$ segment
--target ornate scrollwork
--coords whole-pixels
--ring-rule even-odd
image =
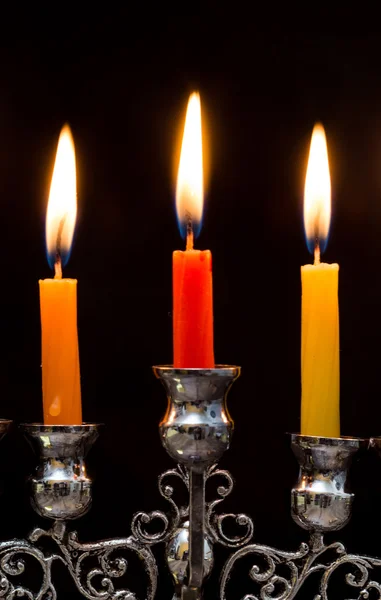
[[[157,569],[155,560],[149,547],[141,544],[132,537],[83,544],[78,541],[76,532],[66,534],[64,524],[60,523],[58,527],[54,527],[48,531],[37,529],[30,534],[30,541],[16,540],[0,543],[0,598],[7,600],[23,597],[29,600],[57,600],[57,594],[51,578],[51,567],[53,562],[59,560],[66,565],[80,593],[90,600],[137,600],[136,594],[127,589],[116,589],[114,580],[126,574],[128,566],[127,559],[118,553],[127,551],[135,553],[141,560],[144,566],[148,580],[146,600],[153,600],[156,592],[157,582]],[[39,565],[42,571],[42,582],[38,591],[33,591],[26,587],[13,582],[13,578],[19,578],[26,570],[26,557],[32,557]],[[35,545],[44,536],[48,536],[56,542],[58,552],[53,554],[46,554]],[[96,560],[95,566],[89,566],[90,559]]]
[[[159,510],[148,513],[140,512],[134,516],[131,527],[132,533],[131,537],[91,543],[80,543],[76,532],[67,532],[65,523],[57,520],[50,530],[36,529],[31,533],[28,540],[14,540],[0,544],[0,599],[12,600],[22,596],[30,600],[57,600],[57,594],[51,576],[51,567],[54,561],[60,561],[65,564],[77,588],[82,595],[90,600],[138,600],[134,592],[125,588],[117,590],[116,581],[128,572],[128,561],[124,554],[132,551],[140,558],[146,572],[148,582],[146,600],[154,600],[157,584],[157,569],[155,560],[150,547],[155,544],[168,541],[174,534],[189,518],[189,504],[181,507],[175,500],[175,490],[169,479],[179,480],[189,494],[189,471],[180,465],[176,468],[168,470],[159,477],[159,490],[162,497],[170,503],[171,509],[168,513]],[[253,523],[246,515],[216,514],[215,509],[232,491],[234,483],[230,474],[213,466],[206,473],[206,480],[218,477],[223,479],[224,483],[219,485],[216,490],[217,498],[206,504],[205,519],[205,533],[211,541],[235,548],[249,542],[253,534]],[[29,569],[28,559],[34,559],[38,564],[42,572],[42,581],[39,590],[32,590],[19,584],[20,577]],[[244,532],[236,537],[229,537],[224,531],[224,523],[232,518]],[[43,551],[41,542],[44,537],[50,537],[56,544],[56,552],[50,553]]]
[[[51,580],[51,566],[53,561],[60,558],[58,555],[45,556],[43,552],[26,541],[22,540],[13,540],[0,543],[0,598],[8,600],[12,600],[15,598],[23,597],[29,600],[56,600],[57,597],[56,592]],[[28,557],[34,559],[41,569],[42,573],[42,581],[40,587],[37,591],[33,591],[14,581],[13,578],[18,578],[23,575],[26,569],[25,559]]]
[[[250,541],[254,532],[254,525],[252,519],[244,514],[235,514],[231,513],[223,514],[215,514],[215,508],[232,492],[234,485],[234,481],[231,475],[228,471],[219,469],[214,464],[207,472],[206,479],[209,480],[214,477],[219,477],[224,479],[227,484],[218,486],[217,491],[218,498],[208,503],[206,507],[206,528],[212,540],[225,546],[233,548],[239,548]],[[234,537],[228,536],[224,531],[224,523],[228,520],[234,520],[243,533]]]
[[[165,541],[171,538],[182,523],[189,518],[189,505],[179,507],[173,498],[174,492],[173,486],[168,484],[168,477],[179,478],[189,492],[189,471],[184,467],[178,464],[177,468],[171,469],[163,473],[159,478],[158,486],[160,493],[171,505],[171,519],[162,511],[154,511],[150,513],[140,512],[135,515],[132,522],[132,535],[143,544],[154,544]],[[206,533],[212,541],[228,547],[237,548],[249,542],[253,535],[254,529],[253,521],[245,514],[216,514],[214,509],[233,491],[234,481],[230,473],[225,470],[218,469],[216,464],[206,471],[206,481],[219,477],[226,482],[216,488],[217,498],[206,504],[205,521]],[[224,531],[224,525],[227,520],[234,520],[243,533],[234,537],[228,536]],[[152,525],[156,521],[162,523],[159,532],[151,533],[146,529],[147,525]]]
[[[354,571],[346,574],[345,583],[349,586],[359,589],[359,594],[351,600],[381,600],[381,585],[374,581],[369,580],[369,570],[375,567],[381,567],[381,560],[347,553],[345,548],[339,541],[326,546],[320,534],[311,534],[309,545],[304,542],[296,552],[288,552],[257,544],[248,545],[240,549],[229,558],[222,572],[220,591],[221,600],[227,600],[227,589],[229,580],[238,560],[253,555],[262,559],[262,567],[254,563],[249,572],[249,578],[259,586],[259,595],[249,594],[245,595],[241,600],[292,600],[309,577],[314,573],[320,572],[319,592],[313,600],[328,600],[328,590],[331,577],[337,570],[345,565],[353,567]],[[278,575],[276,571],[280,565],[284,565],[288,571],[288,575]],[[324,554],[335,554],[332,560],[324,560]]]
[[[178,464],[177,468],[168,470],[159,476],[158,485],[159,491],[162,497],[166,499],[171,505],[171,515],[170,520],[165,513],[161,511],[153,511],[149,513],[139,512],[134,515],[131,526],[133,537],[143,544],[154,544],[166,541],[171,537],[178,527],[182,519],[186,518],[189,513],[189,506],[185,507],[179,507],[173,499],[174,489],[167,481],[169,477],[174,477],[181,480],[189,492],[189,475],[185,468]],[[161,522],[161,526],[158,532],[152,533],[146,530],[147,525],[152,525],[156,522]]]

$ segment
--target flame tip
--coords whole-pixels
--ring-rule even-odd
[[[70,125],[67,121],[62,127],[61,129],[60,136],[65,135],[65,134],[73,138],[72,130]]]

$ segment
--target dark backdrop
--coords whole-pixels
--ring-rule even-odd
[[[255,517],[257,541],[292,549],[305,537],[290,520],[288,494],[298,472],[284,432],[299,430],[300,376],[300,265],[312,260],[306,249],[302,225],[302,196],[310,136],[315,121],[322,120],[328,137],[333,196],[333,221],[325,260],[340,263],[341,393],[342,434],[361,436],[381,435],[380,350],[381,318],[381,40],[380,35],[302,30],[298,34],[279,25],[260,33],[245,17],[220,19],[203,11],[196,16],[162,18],[151,22],[134,18],[125,10],[55,16],[33,6],[33,12],[13,21],[11,41],[0,49],[0,135],[1,295],[0,342],[1,414],[18,422],[42,420],[38,279],[50,276],[44,248],[45,211],[56,145],[61,126],[68,120],[72,128],[77,152],[79,213],[74,248],[64,275],[78,278],[78,311],[84,420],[107,423],[90,461],[97,475],[93,510],[77,524],[82,540],[127,535],[134,511],[162,507],[156,487],[156,476],[172,464],[160,444],[157,426],[166,408],[164,391],[151,373],[151,365],[171,362],[171,252],[184,246],[177,229],[174,207],[173,156],[189,92],[200,90],[209,137],[211,168],[203,230],[196,246],[213,250],[216,361],[242,365],[242,376],[230,393],[230,407],[236,426],[232,448],[220,464],[233,472],[238,484],[226,507]],[[1,506],[1,537],[24,536],[39,520],[28,506],[23,481],[34,465],[32,453],[16,430],[1,445],[1,466],[5,483]],[[351,549],[381,554],[380,466],[368,455],[355,470],[354,486],[358,494],[354,520],[341,536]],[[170,598],[169,580],[162,576],[159,598]],[[63,596],[76,597],[69,583],[60,583]],[[227,554],[220,554],[216,571]],[[244,593],[236,587],[237,599]]]

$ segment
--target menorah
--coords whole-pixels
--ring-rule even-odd
[[[35,448],[39,457],[37,469],[30,479],[30,498],[35,511],[52,523],[47,529],[35,528],[26,539],[14,539],[0,543],[0,597],[8,600],[23,597],[33,600],[55,600],[58,596],[52,575],[52,565],[57,561],[64,563],[78,590],[86,598],[93,600],[138,600],[136,594],[128,588],[118,589],[118,578],[128,577],[128,563],[124,553],[135,553],[144,567],[146,578],[146,600],[153,600],[156,594],[159,571],[152,547],[158,544],[164,545],[167,565],[174,582],[173,600],[201,600],[204,584],[213,567],[213,548],[216,543],[232,549],[220,575],[220,599],[228,600],[234,585],[237,563],[250,557],[249,584],[259,589],[245,595],[243,600],[290,600],[295,597],[309,578],[314,575],[317,588],[314,600],[328,600],[332,575],[344,568],[343,582],[357,599],[381,598],[381,585],[369,575],[374,567],[381,567],[381,559],[348,553],[341,542],[325,543],[324,534],[342,529],[350,520],[354,494],[347,488],[347,476],[353,458],[360,448],[372,447],[381,452],[381,439],[329,438],[291,434],[291,447],[300,466],[299,478],[291,492],[291,515],[295,522],[308,533],[309,539],[293,552],[255,543],[253,520],[245,514],[222,514],[216,509],[233,490],[233,479],[229,472],[218,468],[218,462],[230,445],[234,425],[227,409],[227,393],[240,372],[240,367],[223,365],[211,369],[179,369],[168,366],[154,367],[154,372],[164,385],[168,399],[168,409],[159,427],[162,444],[177,466],[159,476],[159,492],[169,505],[168,511],[139,512],[132,517],[130,537],[82,543],[69,525],[70,521],[80,518],[90,509],[92,498],[92,481],[86,470],[86,456],[99,434],[99,424],[53,425],[31,424],[21,426],[26,436]],[[43,572],[39,590],[32,590],[22,584],[22,575],[36,563]],[[185,487],[188,501],[186,506],[177,506],[172,479]],[[205,501],[205,484],[213,478],[224,483],[218,485],[215,500]],[[233,536],[226,532],[226,522],[234,519],[240,534]],[[0,426],[1,437],[10,429],[11,421],[1,420]],[[54,542],[54,552],[43,547],[46,536]]]

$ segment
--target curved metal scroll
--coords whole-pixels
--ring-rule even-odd
[[[329,600],[328,590],[332,575],[340,568],[347,565],[355,569],[345,575],[345,583],[353,588],[357,588],[357,595],[351,600],[381,600],[381,584],[370,579],[369,571],[374,567],[381,567],[381,560],[347,553],[345,547],[339,542],[335,542],[327,546],[324,544],[322,534],[311,534],[309,545],[304,542],[296,552],[286,552],[263,545],[255,544],[247,545],[236,552],[229,558],[222,572],[220,591],[221,600],[228,600],[228,585],[238,561],[247,556],[257,557],[264,567],[254,563],[249,572],[249,576],[254,583],[258,585],[259,591],[258,595],[250,594],[245,595],[241,600],[292,600],[312,573],[320,573],[319,592],[313,600]],[[277,575],[277,570],[281,565],[285,566],[288,574]],[[323,558],[326,553],[333,553],[333,558],[327,561]]]
[[[82,595],[90,600],[137,600],[136,594],[127,589],[117,589],[114,580],[126,574],[128,566],[127,559],[118,553],[127,551],[136,553],[143,563],[148,580],[146,600],[153,600],[157,586],[157,569],[155,560],[149,547],[141,544],[132,537],[83,544],[79,542],[75,532],[65,534],[64,524],[59,524],[59,528],[54,527],[49,531],[35,529],[30,536],[30,541],[20,540],[11,540],[0,544],[0,598],[11,600],[21,597],[31,600],[57,600],[57,593],[52,581],[51,570],[54,561],[60,561],[64,563],[72,577],[77,588]],[[35,560],[42,572],[42,579],[39,589],[34,591],[17,582],[26,571],[26,561],[29,557]],[[45,553],[34,544],[43,536],[48,536],[56,542],[58,553]],[[91,558],[95,559],[97,565],[88,569],[83,562]],[[35,562],[32,568],[35,572]]]
[[[132,532],[134,537],[143,544],[153,544],[165,541],[171,538],[182,523],[189,518],[189,506],[178,506],[173,497],[174,493],[174,487],[168,484],[168,478],[173,477],[181,481],[189,493],[189,471],[184,467],[178,464],[177,468],[171,469],[163,473],[159,478],[159,492],[171,505],[171,515],[170,519],[163,511],[154,511],[150,513],[140,512],[135,515],[132,522]],[[216,477],[225,479],[225,484],[217,487],[217,498],[210,502],[206,503],[205,520],[206,533],[211,541],[233,548],[237,548],[249,542],[253,535],[254,527],[252,519],[245,514],[217,514],[214,509],[233,491],[234,481],[230,473],[225,470],[218,469],[216,464],[206,471],[206,481]],[[235,537],[229,537],[224,531],[224,523],[229,519],[233,519],[242,532]],[[152,525],[155,520],[162,525],[158,533],[148,533],[147,526]]]
[[[145,570],[148,582],[145,600],[153,600],[157,587],[157,566],[151,550],[151,545],[168,541],[189,517],[189,505],[181,506],[174,500],[175,491],[168,479],[173,478],[185,486],[189,498],[189,471],[179,464],[176,468],[168,470],[159,477],[159,492],[170,504],[171,512],[154,511],[150,513],[140,512],[134,516],[131,527],[132,535],[126,538],[114,539],[91,543],[80,543],[76,532],[66,532],[65,522],[57,521],[50,530],[36,529],[31,533],[28,540],[13,540],[0,543],[0,599],[12,600],[22,597],[32,600],[57,600],[57,593],[52,578],[52,564],[56,561],[62,562],[67,568],[79,592],[90,600],[138,600],[134,592],[128,589],[118,589],[117,580],[128,573],[128,562],[122,553],[131,552],[140,558]],[[232,548],[236,548],[248,543],[253,535],[253,524],[251,518],[241,514],[217,514],[215,509],[232,491],[234,483],[230,473],[213,466],[206,471],[206,480],[218,477],[223,479],[225,483],[217,487],[215,499],[207,503],[205,508],[205,532],[211,541]],[[40,587],[33,591],[19,582],[31,567],[36,572],[36,562],[42,574]],[[236,537],[229,537],[224,530],[224,523],[230,519],[234,519],[240,531]],[[50,537],[56,543],[56,551],[52,553],[44,552],[39,543],[42,537]],[[152,532],[152,526],[157,529]]]

